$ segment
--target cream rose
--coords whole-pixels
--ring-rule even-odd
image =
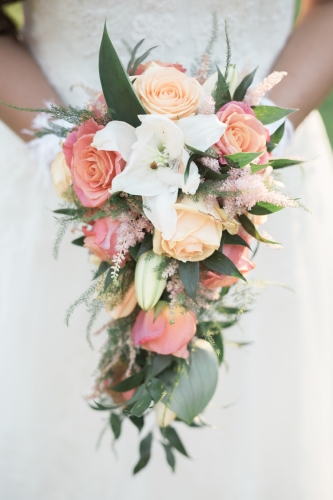
[[[68,189],[72,183],[72,179],[70,170],[67,165],[65,157],[62,151],[57,154],[53,163],[51,167],[51,172],[52,178],[55,188],[57,195],[62,198],[66,198],[65,194]]]
[[[204,92],[203,88],[195,78],[190,78],[180,71],[173,67],[162,67],[155,63],[151,63],[144,73],[135,80],[134,87],[137,94],[147,112],[153,114],[161,114],[173,120],[177,120],[189,116],[195,115]]]
[[[205,259],[215,252],[219,248],[223,229],[227,229],[230,234],[237,234],[239,224],[234,220],[229,218],[225,212],[221,209],[217,203],[209,210],[202,199],[197,203],[185,196],[180,202],[175,204],[175,208],[177,212],[177,223],[175,232],[170,240],[163,239],[161,233],[155,229],[153,245],[154,252],[159,255],[164,254],[184,262],[189,261],[200,261]]]

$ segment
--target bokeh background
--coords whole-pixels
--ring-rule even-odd
[[[325,124],[330,141],[333,149],[333,91],[320,106],[319,109]],[[24,22],[24,18],[23,9],[21,2],[18,2],[1,8],[6,12],[6,14],[11,17],[18,27],[22,26]],[[296,0],[295,11],[295,22],[296,20],[301,7],[302,0]]]

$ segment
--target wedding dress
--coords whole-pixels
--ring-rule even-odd
[[[286,171],[283,175],[292,195],[301,198],[312,214],[289,208],[272,216],[267,229],[285,248],[277,254],[269,248],[259,248],[255,280],[262,278],[291,287],[294,291],[270,286],[258,299],[253,311],[246,314],[240,326],[225,334],[229,340],[254,341],[244,349],[226,348],[226,365],[221,369],[219,387],[205,417],[214,427],[198,431],[179,424],[178,428],[192,460],[177,455],[177,471],[175,476],[167,468],[156,430],[153,457],[148,468],[133,478],[130,472],[138,457],[136,429],[128,422],[117,447],[118,461],[111,451],[111,435],[107,432],[98,451],[95,447],[105,416],[90,410],[83,396],[89,392],[98,357],[98,346],[92,352],[85,338],[86,314],[83,307],[77,309],[68,329],[63,320],[65,311],[89,285],[91,265],[85,251],[70,244],[73,234],[65,237],[58,261],[52,260],[52,249],[56,228],[52,214],[58,203],[52,186],[45,183],[28,157],[24,144],[2,124],[0,130],[2,180],[0,190],[2,241],[0,251],[1,273],[1,390],[0,489],[3,500],[79,500],[135,499],[285,500],[328,500],[333,498],[333,362],[331,287],[333,272],[331,262],[332,237],[330,207],[333,186],[332,157],[323,125],[317,112],[313,112],[297,130],[290,152],[311,160],[304,167]],[[286,42],[293,24],[294,4],[289,0],[159,0],[94,0],[27,0],[24,37],[44,73],[65,102],[81,105],[88,97],[78,83],[98,90],[98,50],[105,18],[112,39],[123,61],[129,59],[125,41],[132,47],[144,37],[146,49],[157,44],[153,58],[181,63],[190,70],[192,61],[203,52],[211,34],[211,15],[216,10],[220,20],[228,18],[232,48],[232,62],[249,70],[260,64],[257,80],[265,76]],[[223,62],[225,48],[222,34],[213,52],[217,62]]]

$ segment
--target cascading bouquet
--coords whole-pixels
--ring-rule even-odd
[[[168,463],[173,470],[175,466],[174,450],[187,454],[172,423],[179,420],[195,427],[205,425],[201,415],[213,396],[218,380],[218,366],[223,360],[223,330],[236,323],[245,306],[236,302],[240,284],[255,265],[250,259],[251,245],[254,241],[277,245],[269,236],[257,229],[265,217],[286,207],[295,207],[298,203],[278,190],[273,171],[300,162],[286,159],[272,159],[272,152],[284,134],[284,123],[270,136],[266,125],[283,119],[294,110],[258,104],[264,93],[281,80],[284,74],[275,72],[258,85],[250,88],[256,71],[239,78],[236,67],[230,64],[228,36],[227,65],[209,76],[209,53],[204,53],[196,77],[187,77],[182,65],[157,62],[143,63],[150,51],[135,59],[141,41],[134,49],[126,73],[105,29],[100,50],[99,67],[102,92],[90,100],[84,109],[49,106],[47,126],[37,132],[36,137],[52,134],[62,137],[61,150],[52,164],[52,175],[57,192],[65,202],[55,213],[62,216],[62,228],[72,225],[83,234],[72,242],[87,248],[92,259],[98,266],[89,290],[78,301],[88,302],[93,320],[102,308],[108,312],[110,321],[102,328],[107,334],[107,341],[103,348],[91,405],[95,410],[111,412],[109,421],[116,440],[120,434],[122,422],[128,418],[141,432],[147,412],[155,408]],[[140,443],[140,458],[134,469],[135,474],[149,462],[153,434],[151,430]]]

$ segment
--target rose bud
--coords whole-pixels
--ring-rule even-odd
[[[163,257],[156,255],[153,251],[142,254],[138,259],[135,271],[135,288],[136,296],[139,306],[145,311],[147,311],[155,306],[159,300],[166,286],[166,279],[158,279],[155,268],[162,263]]]

